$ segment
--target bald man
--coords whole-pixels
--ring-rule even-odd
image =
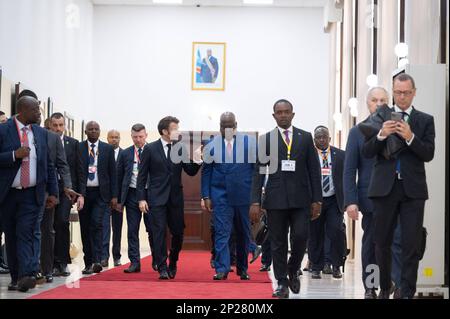
[[[215,255],[214,266],[216,273],[212,279],[217,280],[226,280],[230,269],[230,257],[229,240],[234,226],[236,238],[236,258],[237,274],[241,280],[249,280],[248,269],[248,249],[251,237],[249,213],[252,177],[256,158],[256,139],[250,136],[237,133],[237,123],[234,113],[226,112],[221,115],[220,122],[220,135],[215,136],[205,147],[204,156],[205,160],[202,171],[202,198],[208,211],[213,212],[215,236],[214,241]]]
[[[109,252],[111,236],[111,227],[112,231],[113,243],[112,248],[113,260],[114,266],[121,266],[121,256],[120,252],[121,248],[121,238],[123,219],[123,213],[114,209],[112,211],[109,207],[104,215],[103,222],[103,239],[102,254],[101,263],[102,267],[109,267],[109,262],[110,252]],[[120,147],[120,132],[116,130],[110,130],[107,135],[108,144],[112,146],[114,150],[114,154],[116,163],[118,162],[119,155],[121,154],[122,150]]]
[[[24,96],[17,101],[17,108],[18,114],[0,127],[0,182],[0,220],[3,224],[5,232],[8,262],[10,270],[11,280],[8,290],[17,290],[24,292],[35,287],[36,283],[36,271],[34,265],[38,263],[37,256],[34,252],[35,243],[34,230],[44,205],[48,208],[54,207],[57,203],[58,189],[56,178],[56,172],[52,162],[49,157],[46,130],[35,124],[40,117],[39,103],[34,97]],[[49,195],[45,201],[46,191]]]
[[[83,247],[85,268],[82,272],[84,274],[100,273],[103,268],[101,264],[103,227],[103,219],[109,207],[115,208],[117,204],[117,188],[116,165],[113,147],[99,140],[100,132],[100,127],[98,123],[94,121],[89,121],[86,126],[85,132],[88,139],[80,144],[79,151],[82,164],[82,168],[80,176],[80,192],[85,199],[83,208],[79,211],[79,215]]]

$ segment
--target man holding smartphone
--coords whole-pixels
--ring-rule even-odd
[[[375,232],[374,238],[376,259],[380,269],[380,281],[381,291],[378,299],[389,299],[391,283],[391,248],[395,226],[399,215],[402,232],[402,245],[401,298],[413,298],[416,291],[417,274],[420,256],[419,251],[424,214],[425,201],[428,197],[424,163],[432,160],[434,156],[435,142],[435,135],[434,120],[432,116],[415,109],[412,105],[416,92],[414,79],[409,74],[399,74],[393,81],[394,111],[402,114],[402,119],[398,120],[399,115],[392,115],[391,120],[385,121],[379,133],[368,140],[363,147],[363,152],[366,157],[376,157],[368,193],[374,204]],[[386,144],[386,138],[392,134],[396,134],[404,140],[406,146],[397,156],[386,159],[383,155],[383,149]]]

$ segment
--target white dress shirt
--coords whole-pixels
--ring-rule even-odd
[[[33,132],[30,124],[27,132],[28,142],[30,149],[30,154],[28,158],[21,159],[22,161],[26,160],[30,160],[30,182],[29,187],[33,187],[36,186],[37,178],[37,160],[36,145]],[[22,187],[20,181],[21,171],[20,167],[11,186],[13,188],[17,188],[21,189]],[[20,136],[20,141],[22,138],[22,128],[26,126],[16,118],[14,119],[17,124],[19,131],[17,134]],[[13,153],[13,158],[15,162],[14,151]]]
[[[88,177],[87,182],[87,187],[97,187],[99,186],[98,173],[98,160],[99,148],[98,150],[99,145],[99,141],[98,139],[95,143],[91,143],[88,139],[87,144],[88,142],[88,149],[90,153],[91,148],[91,144],[95,144],[94,153],[95,158],[94,163],[95,169],[96,167],[95,178],[91,181]],[[89,176],[89,172],[88,170],[88,174]]]
[[[117,160],[119,155],[120,147],[116,147],[118,148],[114,149],[115,155],[115,160],[117,163]]]
[[[167,142],[162,138],[160,139],[163,147],[164,152],[166,156],[167,159],[168,155],[168,149],[167,145],[170,144],[172,144],[173,147],[173,143],[169,143]]]

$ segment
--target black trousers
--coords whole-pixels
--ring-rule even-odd
[[[269,238],[271,246],[274,273],[278,283],[286,285],[288,281],[288,273],[296,273],[299,268],[306,249],[309,231],[310,211],[310,207],[300,208],[281,210],[268,210],[268,218]],[[287,260],[288,250],[288,234],[290,230],[291,236],[291,254],[288,262]]]
[[[391,282],[391,263],[392,253],[391,248],[393,240],[394,232],[399,217],[401,228],[402,263],[401,274],[401,295],[408,298],[413,297],[416,291],[417,274],[420,256],[419,252],[421,236],[421,232],[423,224],[425,200],[408,198],[404,192],[403,181],[396,180],[390,193],[384,197],[372,198],[374,206],[374,221],[375,225],[374,234],[376,260],[380,270],[380,283],[381,289],[386,290],[390,288]]]
[[[41,246],[40,263],[41,271],[43,275],[51,275],[53,271],[54,261],[55,232],[54,228],[54,224],[55,208],[50,209],[45,209],[44,212],[40,227],[41,227]]]
[[[86,193],[85,201],[83,209],[79,212],[79,216],[84,257],[85,267],[91,266],[94,263],[101,263],[102,245],[102,228],[103,216],[105,213],[109,204],[101,199],[99,188],[97,187],[88,187]]]
[[[183,205],[176,205],[169,203],[167,205],[161,206],[150,207],[150,218],[151,234],[153,235],[154,255],[154,262],[157,266],[160,272],[167,269],[167,259],[168,257],[166,239],[166,228],[168,227],[172,236],[169,259],[170,263],[176,263],[179,257],[179,253],[181,250],[183,242],[184,230],[185,225],[184,222],[184,209]]]
[[[320,271],[323,269],[325,262],[325,236],[329,238],[330,242],[330,257],[332,265],[337,268],[342,266],[344,253],[343,249],[344,245],[344,238],[342,235],[343,213],[339,211],[336,196],[323,197],[323,205],[321,215],[315,220],[310,222],[310,233],[308,245],[308,253],[309,259],[312,263],[312,270],[316,271]]]
[[[267,238],[263,243],[261,247],[262,251],[261,256],[261,264],[266,265],[271,265],[272,261],[271,247],[270,240]]]
[[[54,262],[55,266],[71,264],[70,251],[70,215],[72,204],[70,200],[65,195],[60,193],[59,203],[55,210],[54,219],[55,240],[54,253]]]

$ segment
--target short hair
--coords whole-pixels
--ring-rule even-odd
[[[162,132],[165,128],[167,131],[171,123],[175,123],[178,124],[179,122],[179,120],[175,117],[171,116],[167,116],[165,117],[159,121],[158,126],[158,131],[160,135],[164,135],[163,134]]]
[[[277,104],[284,103],[288,104],[289,106],[290,104],[291,110],[292,112],[293,110],[293,106],[291,102],[285,99],[281,99],[279,100],[274,103],[273,110],[275,113],[275,109],[277,105]]]
[[[411,81],[414,90],[415,88],[416,90],[415,82],[412,76],[406,73],[401,73],[394,77],[394,78],[393,82],[398,81],[403,82],[407,81]]]
[[[37,101],[38,99],[38,98],[35,92],[32,91],[27,89],[25,89],[21,91],[18,96],[17,99],[19,99],[25,96],[27,96],[35,98]]]
[[[47,118],[47,120],[46,118],[44,122],[44,126],[46,129],[50,129],[50,126],[51,118]]]
[[[139,123],[135,124],[134,124],[131,129],[131,130],[135,132],[139,132],[146,129],[144,125]]]
[[[314,132],[315,134],[317,130],[322,129],[327,129],[325,130],[329,131],[328,127],[321,125],[317,126],[314,130]]]
[[[6,115],[5,112],[1,111],[0,112],[0,116],[5,115]]]
[[[384,92],[389,99],[389,94],[387,90],[383,87],[379,86],[374,86],[376,87],[372,87],[368,90],[366,98],[367,101],[371,95],[372,97],[372,93],[376,90],[380,90]]]
[[[63,118],[63,119],[65,118],[63,114],[59,112],[57,112],[53,113],[50,117],[52,119],[59,119]]]

